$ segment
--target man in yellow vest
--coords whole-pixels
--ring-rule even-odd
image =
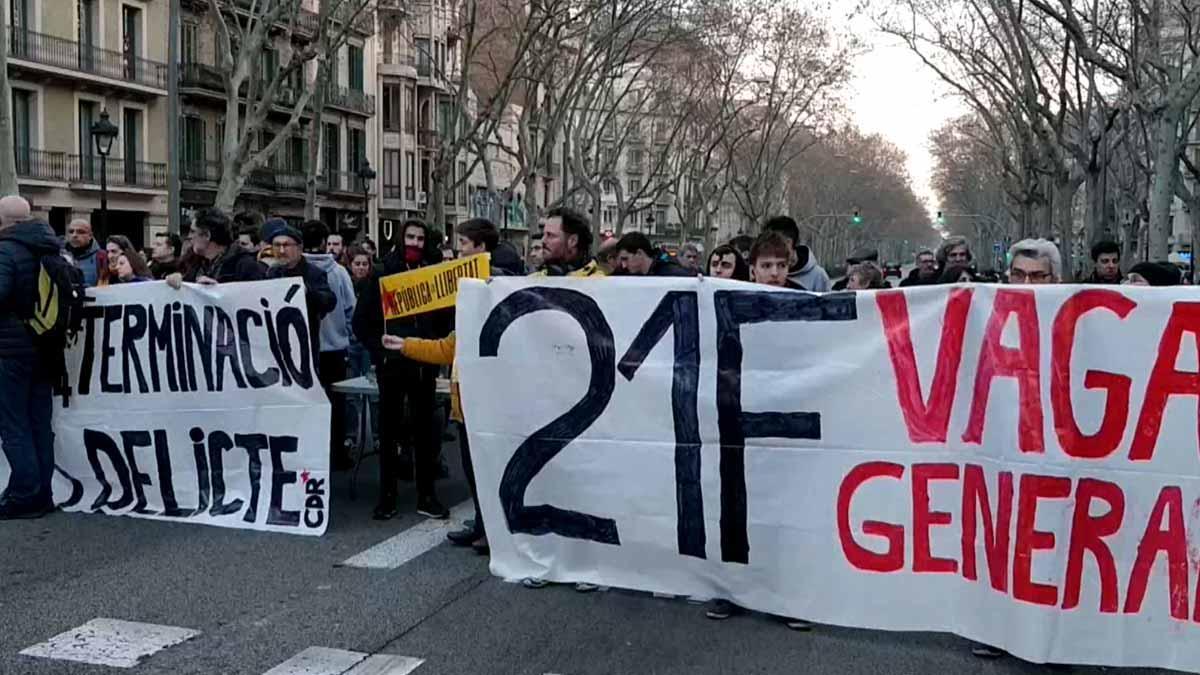
[[[589,221],[584,215],[570,208],[556,208],[549,211],[545,217],[542,242],[543,250],[543,263],[541,269],[533,274],[543,276],[563,276],[582,277],[605,276],[603,271],[591,256],[592,234]]]

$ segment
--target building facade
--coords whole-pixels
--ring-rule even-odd
[[[60,235],[69,221],[78,217],[91,221],[98,240],[112,234],[123,234],[140,246],[149,242],[152,232],[167,228],[167,186],[166,143],[168,79],[166,57],[167,3],[154,0],[5,0],[9,32],[7,44],[16,168],[21,193],[29,199],[37,217],[45,218]],[[106,113],[119,132],[107,158],[100,158],[90,128]],[[107,181],[107,219],[100,222],[101,173]]]
[[[364,228],[373,185],[358,176],[374,145],[376,98],[370,85],[375,79],[372,40],[375,16],[366,11],[354,19],[347,43],[338,49],[325,93],[325,108],[318,121],[310,104],[301,114],[300,124],[264,167],[252,172],[239,196],[235,210],[255,212],[265,217],[279,216],[298,223],[304,216],[306,179],[310,172],[308,146],[311,134],[321,134],[316,172],[318,217],[334,231],[355,232]],[[193,210],[213,204],[222,169],[221,144],[224,133],[226,94],[216,55],[218,42],[215,24],[207,0],[182,0],[180,55],[181,203],[185,217]],[[266,123],[253,141],[255,150],[265,147],[285,128],[301,93],[316,80],[315,61],[280,89]],[[309,0],[295,21],[292,39],[298,45],[315,39],[318,25],[317,0]],[[225,0],[226,20],[245,20],[243,0]],[[279,60],[273,49],[267,49],[261,62],[266,75],[278,67]],[[283,25],[271,28],[277,34],[284,30]]]

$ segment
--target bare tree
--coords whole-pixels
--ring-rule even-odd
[[[0,104],[0,192],[4,195],[13,195],[18,194],[18,186],[15,163],[15,154],[11,107],[12,103],[11,89],[8,77],[7,60],[8,49],[6,44],[0,51],[0,96],[2,100]],[[0,17],[0,35],[8,37],[7,13],[0,13],[5,15]]]

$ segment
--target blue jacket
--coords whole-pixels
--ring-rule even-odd
[[[39,260],[42,256],[59,252],[63,243],[43,221],[24,221],[0,230],[0,358],[30,358],[36,355],[32,333],[24,321],[31,315],[36,299]]]
[[[348,271],[334,260],[332,254],[313,254],[305,253],[304,256],[310,264],[325,273],[329,287],[337,299],[337,306],[322,319],[320,327],[320,343],[322,353],[347,350],[351,342],[351,327],[355,310],[356,300],[354,285]]]

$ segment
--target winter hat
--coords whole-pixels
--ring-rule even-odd
[[[1171,286],[1180,285],[1181,277],[1179,269],[1170,263],[1142,262],[1135,265],[1129,270],[1129,274],[1137,274],[1141,276],[1152,286]]]
[[[261,240],[267,243],[272,243],[274,239],[280,236],[285,236],[294,240],[298,245],[302,245],[303,241],[303,237],[300,231],[289,224],[283,218],[271,218],[264,222],[262,229],[262,233]]]

